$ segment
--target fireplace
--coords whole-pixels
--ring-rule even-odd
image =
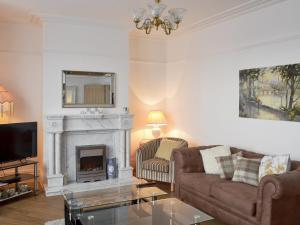
[[[106,146],[104,145],[89,145],[87,146],[76,146],[76,181],[80,183],[87,182],[101,181],[106,179]]]

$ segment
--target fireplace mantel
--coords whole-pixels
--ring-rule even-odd
[[[106,114],[88,115],[47,115],[45,121],[45,139],[44,164],[46,165],[47,173],[46,195],[52,195],[59,194],[62,189],[69,187],[75,187],[77,186],[84,189],[85,184],[77,184],[74,180],[74,170],[76,163],[73,159],[76,153],[74,143],[78,143],[79,145],[90,144],[104,144],[110,146],[110,154],[117,158],[118,166],[118,180],[112,183],[124,183],[132,181],[132,169],[130,166],[130,136],[133,120],[133,116],[130,114]],[[89,183],[85,186],[98,188],[112,182],[110,181],[99,181],[94,184]]]

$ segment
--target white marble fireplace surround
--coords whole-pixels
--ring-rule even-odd
[[[129,114],[100,114],[98,115],[48,115],[46,118],[45,150],[44,159],[47,171],[47,184],[45,184],[46,195],[48,196],[60,194],[62,189],[68,189],[75,192],[92,190],[111,187],[113,186],[130,184],[132,181],[132,169],[130,166],[130,136],[133,120],[133,116]],[[116,157],[118,165],[118,178],[109,180],[85,183],[76,183],[76,146],[91,145],[100,145],[101,143],[107,146],[107,158],[111,158]]]

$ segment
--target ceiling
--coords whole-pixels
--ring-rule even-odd
[[[95,21],[108,24],[122,26],[132,26],[131,15],[134,8],[145,7],[154,0],[0,0],[0,20],[24,21],[30,19],[32,14],[39,15],[50,15]],[[168,5],[168,8],[178,7],[182,7],[187,9],[184,21],[182,26],[192,25],[216,15],[227,11],[233,8],[240,7],[255,1],[266,1],[264,0],[162,0],[162,2]]]

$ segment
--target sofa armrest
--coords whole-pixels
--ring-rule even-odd
[[[265,176],[261,181],[258,189],[262,189],[266,187],[269,183],[273,184],[274,188],[274,192],[272,196],[273,199],[279,199],[288,196],[295,196],[300,195],[300,171],[298,170],[294,170],[296,171],[292,171],[279,175],[275,175]]]
[[[261,225],[286,225],[295,224],[299,223],[300,219],[300,210],[299,206],[300,202],[300,170],[295,170],[281,175],[269,175],[264,177],[261,181],[259,185],[258,191],[257,212],[257,218]]]
[[[180,182],[182,175],[183,177],[185,172],[186,173],[204,172],[204,169],[201,155],[199,150],[204,148],[200,147],[194,147],[190,148],[187,148],[177,149],[172,152],[172,156],[171,159],[174,160],[174,179],[175,180],[171,181],[175,183],[175,194],[179,199],[180,197]]]
[[[200,154],[199,149],[198,147],[195,147],[191,148],[186,148],[176,149],[173,151],[171,159],[173,159],[175,163],[175,171],[187,173],[198,172],[204,172],[204,169],[201,155]]]

